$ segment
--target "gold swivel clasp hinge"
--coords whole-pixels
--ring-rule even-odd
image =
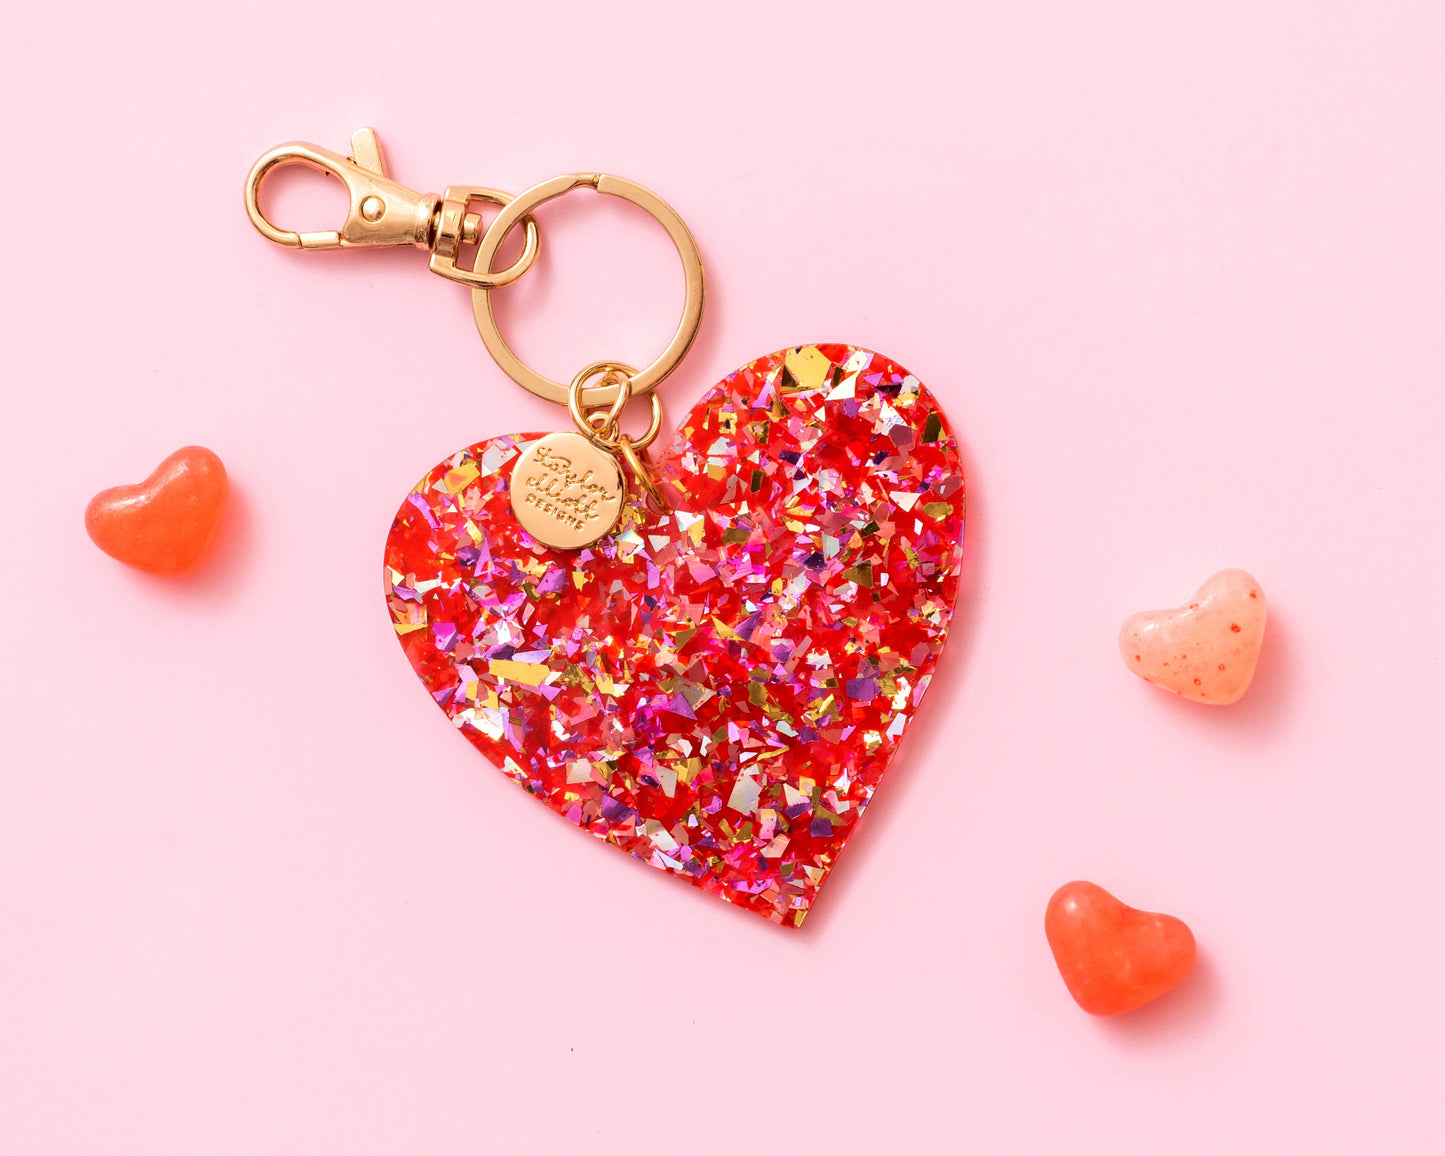
[[[344,249],[357,247],[414,245],[431,251],[429,268],[440,275],[474,288],[491,289],[513,282],[530,268],[538,252],[538,233],[533,219],[525,218],[525,251],[511,267],[497,272],[464,268],[457,259],[464,246],[478,243],[483,231],[480,214],[468,211],[471,202],[481,200],[505,207],[513,198],[499,190],[470,186],[448,186],[442,195],[416,192],[386,177],[379,142],[373,129],[361,128],[352,135],[352,154],[349,158],[304,142],[282,144],[260,157],[249,174],[245,190],[246,209],[253,224],[268,239],[283,246],[312,250]],[[267,219],[259,204],[261,184],[271,170],[293,164],[305,166],[341,180],[350,198],[347,218],[339,230],[298,232],[279,229]]]

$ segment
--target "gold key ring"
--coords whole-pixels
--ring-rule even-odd
[[[484,277],[491,273],[493,261],[508,233],[542,203],[580,188],[591,188],[606,195],[617,196],[641,207],[656,219],[670,235],[682,262],[685,279],[685,294],[682,318],[670,343],[656,360],[631,378],[632,394],[649,394],[678,365],[690,347],[700,326],[704,289],[702,263],[697,245],[682,219],[666,202],[645,187],[619,177],[603,174],[572,174],[549,179],[519,194],[496,216],[478,244],[474,268]],[[569,404],[569,386],[545,377],[522,362],[503,339],[494,314],[490,291],[484,288],[473,289],[473,311],[479,334],[492,357],[512,379],[537,396],[561,404]],[[617,397],[621,386],[614,384],[578,390],[580,403],[587,408],[610,405]]]

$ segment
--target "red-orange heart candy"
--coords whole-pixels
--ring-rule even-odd
[[[1173,989],[1190,974],[1196,959],[1196,942],[1187,924],[1172,916],[1139,910],[1125,904],[1096,884],[1084,881],[1067,882],[1052,896],[1045,914],[1045,932],[1064,983],[1079,1006],[1093,1015],[1112,1015],[1136,1009]]]
[[[227,502],[228,486],[226,471],[218,455],[202,446],[187,446],[169,455],[143,483],[113,487],[96,495],[87,506],[85,518],[87,532],[98,547],[111,556],[138,569],[159,574],[183,574],[196,568],[205,558],[214,543]]]

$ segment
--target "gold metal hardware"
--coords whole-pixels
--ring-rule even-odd
[[[448,186],[442,194],[418,193],[386,177],[378,136],[370,127],[355,131],[349,158],[303,141],[283,144],[262,155],[251,168],[244,190],[248,216],[261,235],[282,246],[315,250],[411,245],[430,250],[430,270],[472,288],[474,317],[484,344],[503,370],[520,385],[544,399],[586,410],[626,402],[626,397],[652,393],[688,352],[700,326],[704,295],[703,267],[697,245],[682,219],[665,201],[641,185],[612,175],[592,173],[563,175],[536,185],[515,199],[500,190],[473,186]],[[627,200],[651,214],[669,234],[682,263],[686,283],[682,316],[669,345],[641,372],[610,363],[583,372],[583,383],[608,368],[598,386],[567,386],[542,376],[519,360],[499,331],[489,291],[510,284],[531,269],[539,251],[539,233],[531,211],[545,202],[582,187]],[[341,181],[349,196],[348,214],[340,229],[299,232],[280,229],[267,218],[260,205],[261,185],[274,168],[300,164]],[[519,223],[525,228],[523,252],[511,266],[497,271],[491,267],[504,240]],[[473,201],[489,201],[502,209],[487,228],[469,206]],[[477,256],[471,270],[458,263],[463,248],[475,243]],[[587,422],[588,429],[615,429],[616,412],[600,427]],[[628,460],[635,459],[644,442],[637,442]],[[620,441],[608,449],[615,454],[623,453]]]
[[[657,512],[667,512],[668,504],[653,477],[645,449],[633,442],[631,438],[624,434],[619,437],[620,457]]]
[[[660,356],[642,371],[629,375],[632,395],[651,393],[685,356],[700,327],[704,293],[703,267],[697,245],[682,219],[666,202],[645,187],[619,177],[603,174],[575,174],[556,177],[528,189],[507,204],[489,226],[478,245],[475,268],[490,276],[491,264],[507,234],[520,222],[531,220],[529,214],[542,203],[577,189],[589,188],[606,195],[617,196],[638,205],[656,219],[668,233],[682,261],[685,279],[685,297],[682,317],[670,343]],[[559,403],[568,403],[569,387],[545,377],[525,365],[509,347],[497,325],[490,294],[484,287],[473,291],[473,311],[479,333],[492,356],[513,380],[538,396]],[[589,408],[614,403],[621,386],[615,382],[581,390],[580,402]]]
[[[627,500],[626,470],[658,510],[667,508],[644,451],[660,435],[662,412],[656,386],[673,371],[688,351],[700,327],[704,293],[703,270],[698,246],[679,215],[657,195],[634,182],[606,174],[571,174],[544,181],[515,198],[499,190],[470,186],[448,186],[442,195],[416,192],[386,177],[377,133],[364,127],[352,135],[352,156],[346,157],[305,142],[284,143],[258,158],[245,183],[245,204],[249,218],[263,237],[286,247],[315,250],[411,245],[430,250],[430,270],[472,288],[474,320],[485,345],[502,369],[517,383],[544,399],[567,405],[577,428],[536,439],[517,457],[508,483],[513,516],[537,542],[555,549],[576,550],[597,542],[617,525]],[[547,201],[582,187],[624,199],[646,210],[668,232],[682,263],[685,281],[684,313],[664,353],[641,371],[617,361],[599,362],[582,369],[566,387],[525,366],[508,345],[497,326],[490,291],[514,282],[531,268],[539,252],[538,230],[531,211]],[[338,230],[298,232],[277,228],[260,209],[261,185],[271,171],[289,165],[302,165],[342,181],[350,198],[347,218]],[[635,439],[622,432],[618,423],[627,404],[640,393],[647,395],[651,416],[647,432]],[[494,272],[492,265],[504,240],[519,223],[525,230],[523,253],[509,268]],[[488,228],[469,206],[480,199],[502,207]],[[475,244],[476,258],[470,270],[457,263],[463,248]]]
[[[312,250],[412,245],[431,250],[429,265],[433,272],[481,291],[511,283],[530,269],[537,256],[539,241],[535,220],[525,218],[524,252],[510,268],[492,273],[489,262],[469,271],[456,262],[462,246],[479,242],[484,232],[479,214],[468,212],[469,203],[478,199],[506,207],[512,198],[499,190],[470,186],[450,186],[442,194],[418,193],[386,177],[378,138],[371,128],[361,128],[353,136],[350,158],[302,141],[277,146],[258,159],[246,180],[245,205],[252,224],[268,239],[283,246]],[[259,204],[260,188],[268,173],[279,167],[299,164],[340,180],[349,194],[349,212],[340,230],[300,232],[280,230],[267,219]]]
[[[636,370],[620,362],[600,362],[586,367],[575,376],[568,390],[568,407],[579,433],[596,447],[607,452],[626,465],[634,480],[659,512],[667,509],[665,499],[652,477],[645,450],[659,436],[662,420],[661,404],[656,390],[647,395],[650,407],[649,429],[636,440],[621,431],[618,424],[623,411],[634,395],[632,385]],[[617,387],[617,396],[604,414],[601,407],[589,410],[581,403],[585,384],[599,373],[602,387],[610,384]]]
[[[628,436],[618,431],[618,422],[625,406],[635,395],[634,383],[636,371],[621,362],[599,362],[586,367],[575,376],[567,391],[567,405],[578,431],[600,448],[615,454],[621,452],[621,441]],[[604,416],[601,411],[602,403],[595,407],[584,405],[585,384],[600,373],[602,380],[601,390],[609,385],[617,391]],[[651,410],[649,428],[642,437],[631,441],[637,449],[643,449],[652,443],[660,433],[662,417],[660,401],[655,391],[648,395]]]
[[[577,550],[592,545],[613,530],[626,503],[626,488],[616,456],[594,446],[587,438],[571,430],[549,434],[529,444],[513,465],[508,485],[513,517],[537,542],[557,550]]]

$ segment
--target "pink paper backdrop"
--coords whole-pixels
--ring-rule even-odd
[[[0,457],[6,597],[0,823],[0,1151],[19,1153],[1423,1152],[1441,1143],[1442,528],[1445,9],[1432,2],[541,4],[422,8],[306,3],[25,5],[7,11],[0,61],[5,373]],[[380,593],[379,552],[392,513],[414,479],[445,454],[481,436],[563,420],[501,376],[474,335],[466,293],[428,274],[417,253],[295,255],[261,241],[241,212],[241,179],[260,151],[296,136],[341,149],[359,124],[378,126],[394,173],[415,188],[478,182],[516,191],[560,171],[612,170],[658,189],[684,215],[705,251],[710,301],[695,353],[664,389],[673,418],[725,371],[788,342],[850,340],[896,356],[939,394],[963,440],[971,476],[967,594],[931,700],[808,926],[789,934],[641,867],[569,829],[483,763],[427,702],[392,638]],[[667,240],[636,212],[583,199],[547,211],[542,267],[509,295],[505,319],[521,351],[557,376],[597,357],[646,358],[671,332],[680,284]],[[1078,876],[1192,924],[1203,956],[1189,985],[1131,1019],[1097,1022],[1072,1006],[1040,929],[1048,894]],[[1128,611],[1177,602],[1227,564],[1252,569],[1273,600],[1266,652],[1249,698],[1217,712],[1173,700],[1128,676],[1113,646]],[[191,441],[213,446],[232,470],[235,504],[211,565],[171,584],[130,573],[91,548],[80,523],[85,500]],[[303,229],[337,224],[333,202],[290,187],[280,206]]]

